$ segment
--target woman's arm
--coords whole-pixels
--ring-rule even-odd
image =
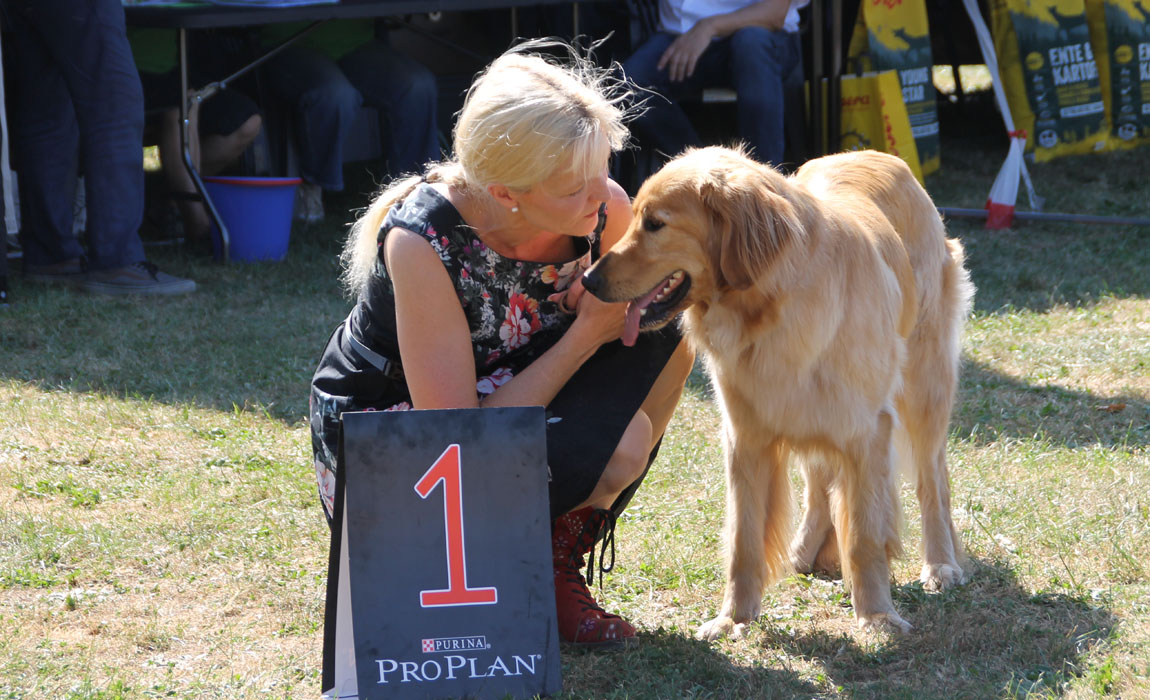
[[[415,233],[399,228],[390,230],[385,243],[385,257],[395,290],[397,330],[401,359],[413,405],[416,409],[547,405],[585,361],[603,344],[619,337],[623,327],[625,304],[607,304],[589,295],[579,302],[579,313],[572,325],[556,343],[523,371],[480,402],[477,396],[475,367],[469,327],[449,275],[431,245]]]
[[[444,408],[465,408],[478,406],[473,352],[467,320],[447,271],[429,242],[407,229],[393,228],[385,238],[384,254],[395,295],[397,333],[402,364],[414,407],[421,409]]]
[[[791,0],[761,0],[738,10],[723,14],[719,14],[700,20],[699,24],[709,25],[706,29],[714,37],[725,37],[745,27],[758,26],[777,31],[782,29],[791,4]]]

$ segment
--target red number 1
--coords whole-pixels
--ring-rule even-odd
[[[460,449],[458,444],[452,444],[445,451],[418,481],[414,490],[425,500],[441,481],[444,485],[444,509],[447,549],[448,588],[444,590],[424,590],[420,592],[421,607],[436,607],[493,604],[497,602],[497,589],[493,587],[481,588],[468,588],[466,580],[466,560],[464,544],[463,508],[462,502]]]

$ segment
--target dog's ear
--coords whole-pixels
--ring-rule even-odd
[[[794,206],[776,191],[776,187],[790,187],[783,177],[737,167],[733,168],[715,169],[703,181],[700,188],[704,205],[712,215],[715,223],[710,244],[714,267],[719,273],[718,285],[740,290],[750,287],[767,269],[769,265],[801,232],[801,223]]]

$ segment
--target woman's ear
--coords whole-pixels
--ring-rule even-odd
[[[495,201],[508,210],[517,209],[518,203],[515,197],[511,191],[507,186],[499,184],[491,184],[486,187],[489,194]]]

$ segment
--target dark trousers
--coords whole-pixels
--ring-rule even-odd
[[[95,270],[125,266],[145,259],[138,231],[144,211],[144,175],[142,157],[144,110],[141,84],[126,35],[124,13],[120,0],[1,0],[13,30],[13,71],[18,90],[13,121],[13,145],[18,169],[22,224],[20,233],[26,265],[48,265],[86,254],[72,230],[73,202],[79,161],[85,172],[89,269]]]
[[[415,60],[377,40],[360,46],[336,62],[319,52],[303,47],[289,47],[268,61],[263,72],[272,93],[292,106],[295,118],[296,143],[299,150],[301,174],[305,180],[331,191],[343,190],[342,156],[344,143],[360,106],[365,104],[379,109],[389,176],[420,172],[424,163],[440,158],[437,122],[437,84],[431,71]]]
[[[700,58],[694,74],[680,82],[671,82],[667,70],[657,70],[658,60],[676,36],[665,33],[656,33],[640,46],[623,64],[624,73],[638,85],[658,93],[646,99],[647,110],[631,125],[641,147],[657,149],[668,156],[675,156],[687,147],[704,145],[679,103],[685,96],[697,96],[706,87],[733,87],[738,93],[738,128],[740,137],[751,148],[756,159],[777,165],[783,162],[785,138],[783,126],[784,104],[784,85],[801,66],[801,44],[797,34],[756,27],[748,27],[713,42]]]

